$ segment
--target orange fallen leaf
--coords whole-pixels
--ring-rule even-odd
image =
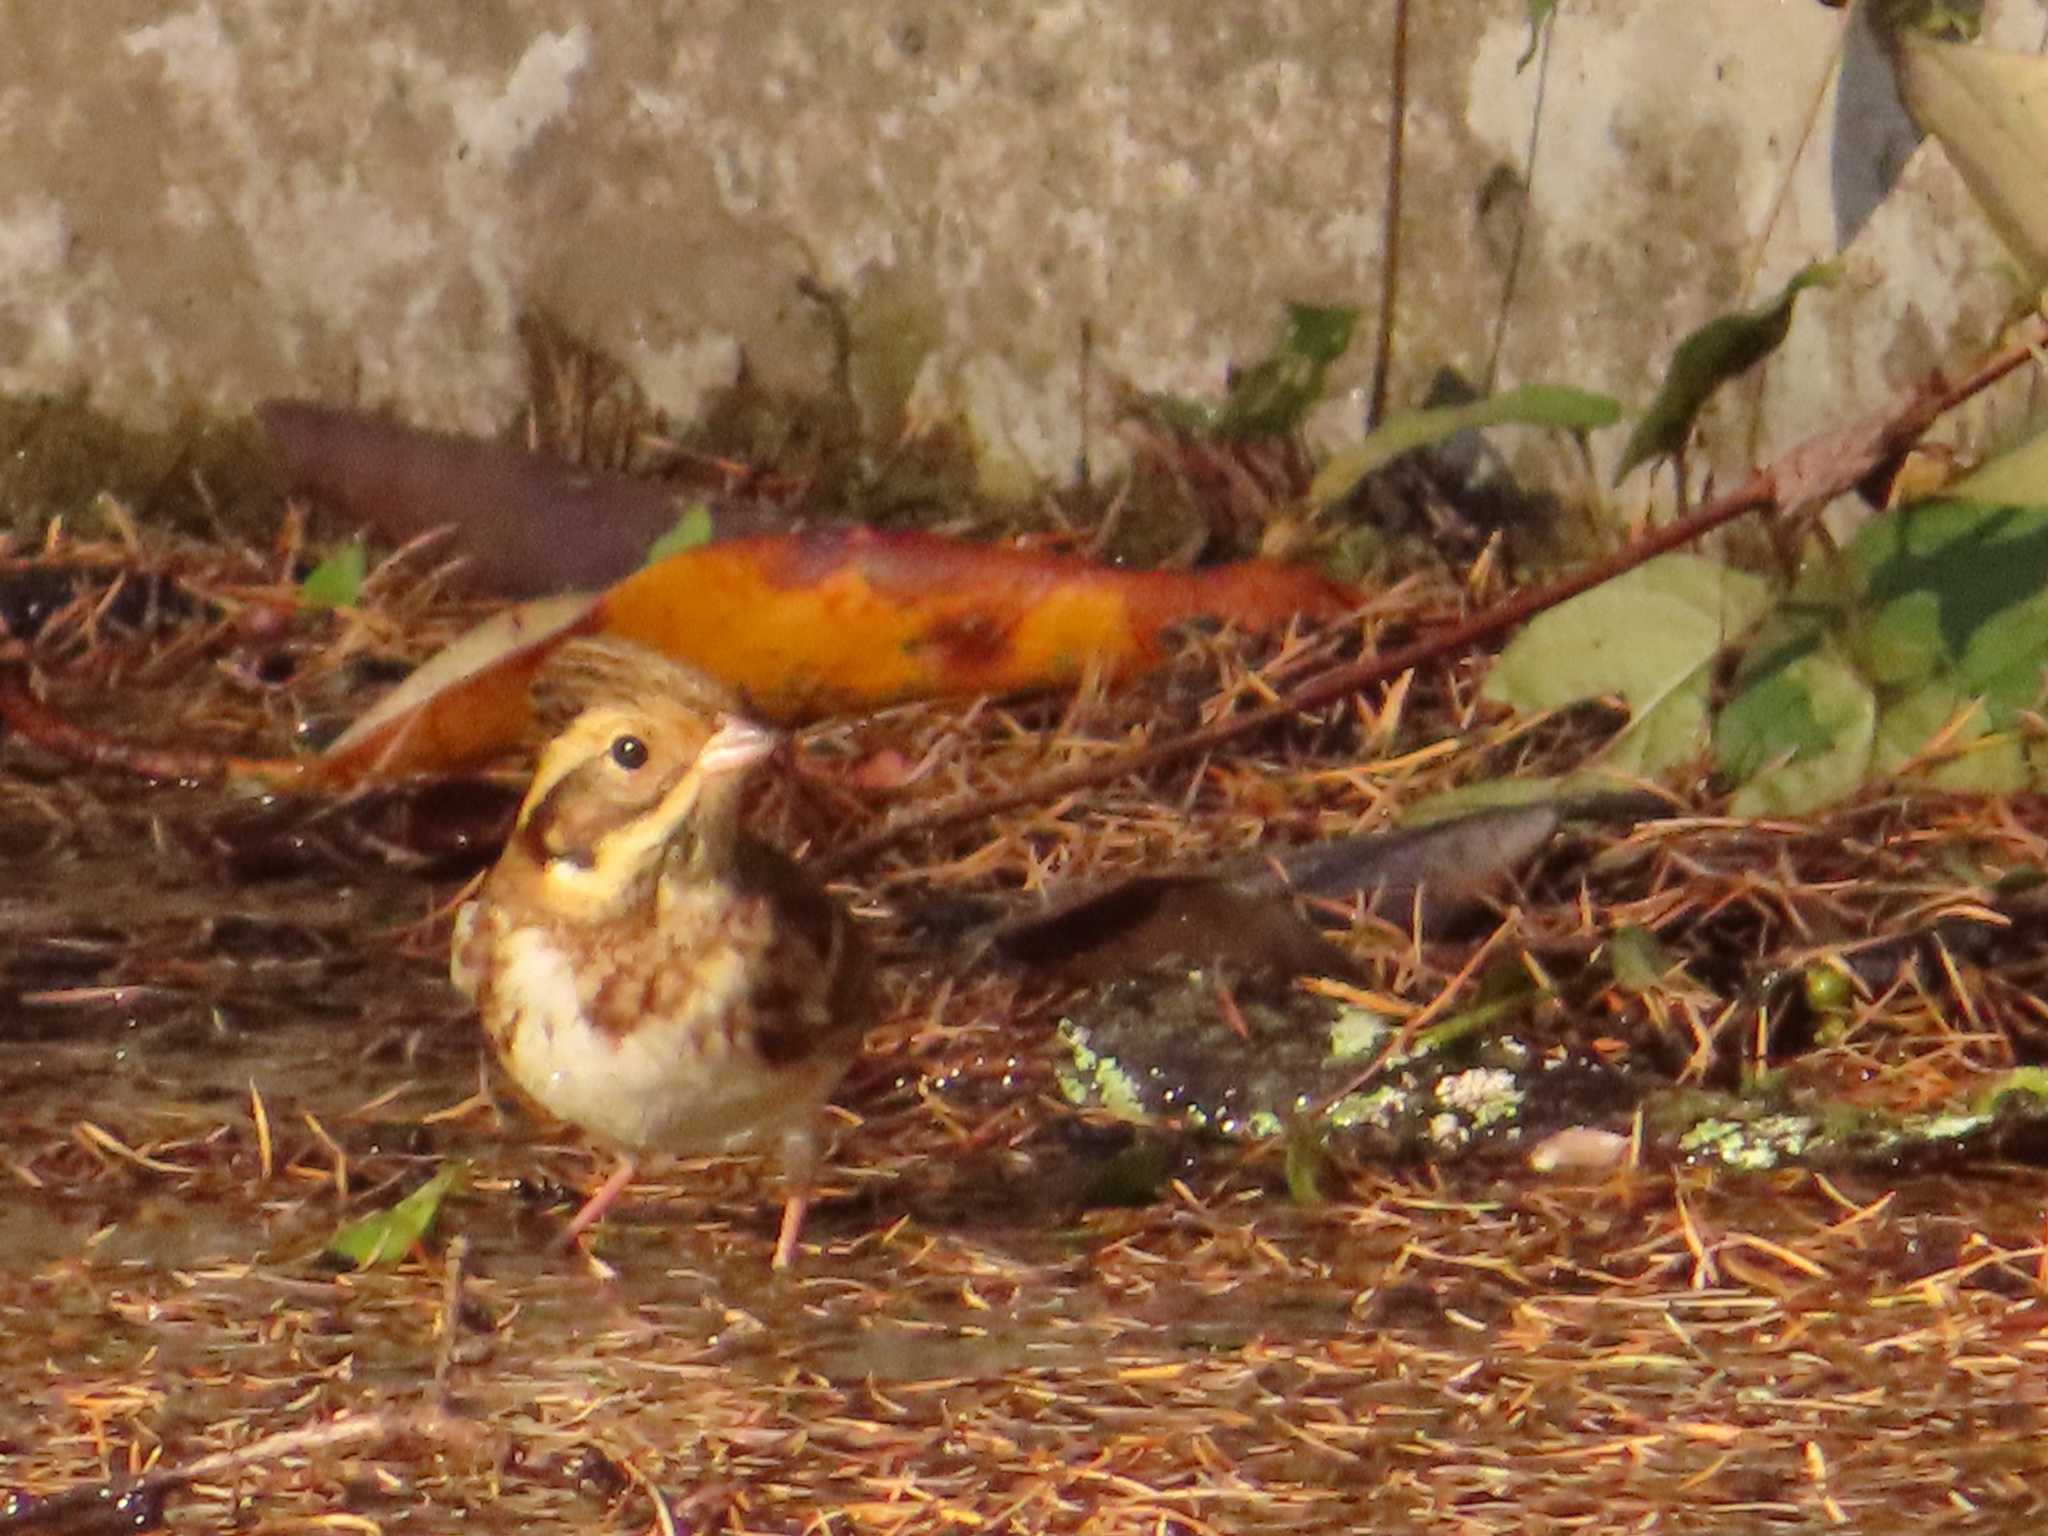
[[[922,533],[839,528],[801,536],[730,539],[651,566],[613,587],[600,602],[605,629],[687,659],[740,688],[771,718],[797,719],[917,698],[1011,691],[1072,684],[1091,668],[1124,676],[1157,660],[1164,630],[1182,620],[1205,614],[1255,630],[1274,629],[1296,615],[1332,620],[1357,604],[1352,592],[1306,568],[1254,561],[1196,572],[1123,570],[1082,559],[965,542]]]
[[[1093,668],[1114,680],[1158,661],[1167,631],[1184,620],[1206,615],[1256,632],[1275,629],[1295,616],[1332,620],[1357,605],[1355,593],[1309,569],[1257,560],[1194,572],[1125,570],[1068,557],[969,543],[924,533],[835,527],[806,534],[729,539],[680,553],[634,573],[595,599],[553,599],[545,610],[516,610],[499,634],[466,636],[352,728],[321,761],[314,777],[325,784],[351,783],[366,776],[453,769],[488,758],[518,743],[527,723],[526,686],[549,650],[573,635],[609,631],[692,663],[738,687],[768,719],[795,721],[914,699],[1070,686]]]

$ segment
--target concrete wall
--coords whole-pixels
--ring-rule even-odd
[[[1077,363],[1082,322],[1092,325],[1097,366],[1147,388],[1202,389],[1263,348],[1285,299],[1354,302],[1371,309],[1379,269],[1388,112],[1388,0],[987,0],[971,7],[896,0],[600,0],[575,8],[523,0],[109,0],[0,3],[0,391],[87,388],[97,404],[146,423],[194,402],[232,412],[279,391],[394,404],[415,421],[486,429],[502,423],[524,387],[514,318],[539,306],[629,363],[658,402],[685,418],[747,358],[769,385],[821,391],[831,384],[831,330],[797,278],[837,291],[852,325],[851,382],[871,427],[965,418],[995,483],[1065,475],[1078,446]],[[1516,220],[1528,220],[1499,355],[1502,382],[1545,376],[1645,398],[1678,335],[1832,248],[1827,87],[1844,13],[1791,0],[1564,0],[1548,67],[1515,68],[1526,41],[1522,0],[1414,0],[1397,403],[1446,363],[1477,376],[1494,353]],[[1740,415],[1761,403],[1776,438],[1834,419],[1985,339],[2016,292],[2010,271],[1935,149],[1923,149],[1851,253],[1852,281],[1803,314],[1794,354],[1718,424],[1712,451],[1728,463],[1767,447]],[[1993,36],[2032,47],[2039,13],[2015,0],[1993,10]],[[1354,430],[1357,402],[1338,398],[1318,424],[1332,437]],[[1368,347],[1361,341],[1338,382],[1360,385]]]

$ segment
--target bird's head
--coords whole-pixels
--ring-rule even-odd
[[[601,921],[648,899],[664,870],[715,877],[730,866],[738,836],[740,791],[748,770],[774,750],[780,736],[743,714],[738,698],[714,680],[644,648],[609,639],[582,639],[565,644],[545,665],[535,684],[536,716],[556,732],[542,751],[513,834],[513,851],[525,859],[534,895],[560,917]]]

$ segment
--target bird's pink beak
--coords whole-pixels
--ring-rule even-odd
[[[698,762],[699,770],[709,776],[721,776],[739,772],[762,761],[778,747],[783,739],[781,733],[759,723],[735,716],[726,716],[700,752]]]

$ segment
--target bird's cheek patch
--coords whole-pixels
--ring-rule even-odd
[[[562,777],[535,802],[517,830],[535,861],[545,866],[560,860],[585,869],[591,864],[593,846],[604,829],[592,826],[587,788],[579,792],[580,769]]]
[[[650,784],[648,795],[622,802],[615,786],[605,781],[606,765],[588,762],[566,774],[544,792],[527,813],[520,830],[532,854],[542,863],[561,861],[578,868],[590,869],[601,861],[605,844],[630,828],[658,802],[659,788]]]

